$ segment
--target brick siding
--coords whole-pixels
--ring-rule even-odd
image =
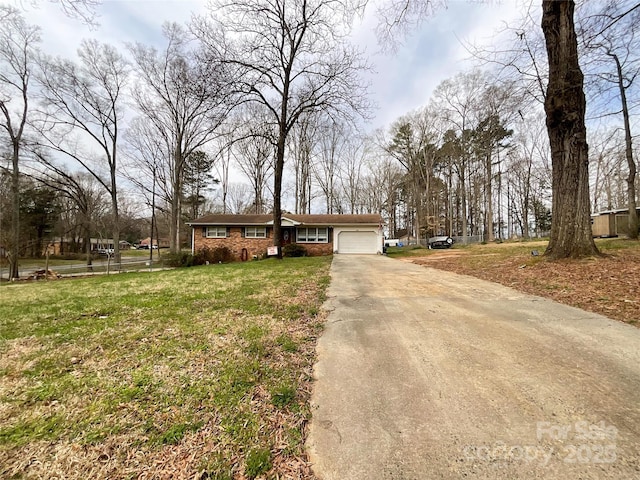
[[[333,245],[330,241],[329,243],[300,243],[300,245],[304,247],[307,251],[307,255],[312,256],[316,256],[331,255],[333,252]]]
[[[243,248],[247,250],[247,259],[251,260],[254,255],[260,258],[266,254],[267,248],[273,244],[272,234],[272,228],[267,227],[267,238],[246,238],[242,236],[243,227],[229,227],[229,236],[225,238],[205,238],[202,233],[204,227],[196,227],[194,230],[194,251],[197,252],[204,247],[213,249],[225,246],[230,249],[235,260],[241,260],[241,258]],[[322,244],[308,243],[302,243],[309,256],[314,256],[329,255],[333,253],[333,244],[331,242]]]

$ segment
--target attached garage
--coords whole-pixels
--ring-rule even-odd
[[[381,242],[379,234],[375,231],[371,230],[359,231],[341,230],[335,233],[337,241],[337,252],[340,254],[373,254],[380,253],[381,249]]]

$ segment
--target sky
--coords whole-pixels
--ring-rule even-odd
[[[366,78],[370,85],[370,98],[377,107],[368,126],[370,130],[387,126],[400,116],[426,104],[436,86],[441,82],[470,67],[469,55],[460,40],[477,44],[490,41],[492,34],[505,23],[513,23],[519,16],[518,2],[514,0],[449,0],[447,7],[415,29],[394,52],[381,52],[374,33],[376,21],[373,8],[368,8],[363,18],[354,25],[353,42],[362,48],[368,56],[374,72]],[[81,39],[93,38],[124,48],[126,42],[139,42],[163,48],[161,26],[164,21],[188,22],[194,13],[207,13],[207,2],[203,0],[104,0],[98,9],[98,26],[91,28],[79,21],[65,16],[58,4],[40,0],[34,3],[19,0],[14,0],[22,4],[28,21],[42,27],[43,49],[46,53],[73,58]]]
[[[518,5],[526,0],[448,0],[447,8],[440,11],[417,28],[392,52],[382,52],[374,32],[377,21],[374,8],[376,0],[369,0],[369,7],[362,18],[358,18],[352,32],[352,41],[366,53],[372,72],[363,80],[370,84],[370,99],[377,107],[372,113],[372,118],[364,126],[365,134],[388,127],[399,117],[427,104],[434,89],[443,81],[473,66],[462,42],[480,44],[489,42],[496,31],[506,23],[513,24],[520,16]],[[161,27],[167,21],[186,23],[196,14],[207,14],[207,0],[103,0],[98,8],[97,25],[93,27],[65,15],[56,0],[5,0],[21,6],[29,23],[42,27],[42,49],[48,54],[76,60],[76,51],[82,39],[93,38],[124,50],[127,43],[138,42],[162,49],[165,45]],[[246,183],[246,179],[235,169],[230,174],[231,183]],[[293,208],[293,198],[283,198],[286,208]]]

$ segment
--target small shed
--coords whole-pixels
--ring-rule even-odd
[[[610,237],[615,237],[628,234],[628,227],[629,209],[615,209],[600,212],[596,214],[592,215],[592,233],[594,237],[599,237],[603,238]],[[639,216],[640,214],[640,208],[637,209]]]

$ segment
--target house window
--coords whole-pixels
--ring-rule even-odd
[[[297,241],[300,243],[328,243],[328,227],[311,227],[309,228],[297,228]]]
[[[248,238],[266,238],[266,227],[245,227],[245,237]]]
[[[227,234],[227,228],[218,226],[216,227],[207,227],[206,236],[208,238],[226,238]]]

